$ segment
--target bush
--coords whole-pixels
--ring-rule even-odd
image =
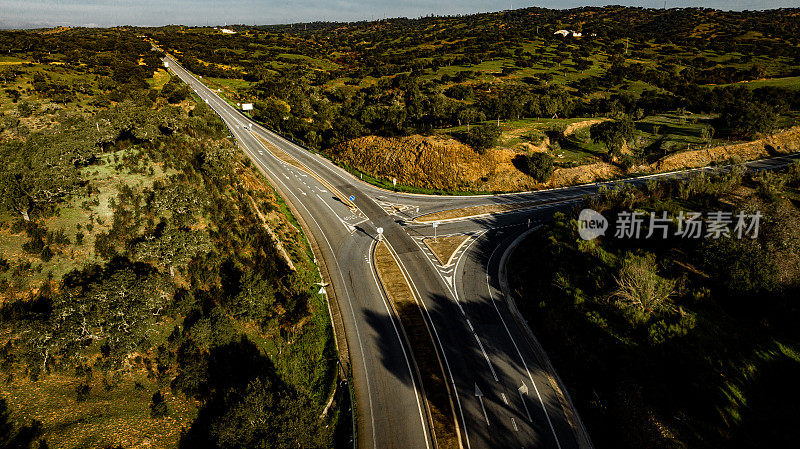
[[[468,132],[461,133],[456,136],[459,140],[475,149],[478,153],[482,154],[488,149],[494,146],[501,133],[500,128],[495,124],[491,123],[472,127]]]
[[[163,87],[161,93],[164,98],[166,98],[169,103],[174,104],[182,102],[189,96],[189,88],[176,77],[172,77]]]
[[[525,172],[539,182],[547,182],[552,175],[554,170],[553,157],[546,153],[538,152],[531,154],[525,156]]]
[[[162,418],[168,415],[168,409],[167,404],[161,392],[157,391],[153,394],[150,406],[150,416],[155,419]]]
[[[732,134],[747,138],[755,138],[757,134],[769,133],[773,131],[777,125],[777,115],[772,106],[762,103],[741,100],[733,103],[723,111],[720,120],[723,127],[729,129]]]

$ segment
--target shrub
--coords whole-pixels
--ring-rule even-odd
[[[461,133],[456,136],[459,140],[475,149],[478,153],[482,154],[488,149],[494,146],[501,133],[500,128],[495,124],[491,123],[472,127],[468,132]]]
[[[157,391],[153,394],[150,406],[150,416],[155,419],[162,418],[168,415],[168,409],[167,404],[161,392]]]
[[[773,107],[767,104],[741,100],[733,103],[722,112],[720,120],[723,127],[729,129],[732,134],[747,138],[755,138],[757,134],[769,133],[774,130],[777,124],[777,115]]]
[[[525,156],[525,172],[539,182],[547,182],[552,175],[554,170],[553,157],[548,154],[540,152],[530,154]]]
[[[633,309],[635,319],[645,320],[655,313],[667,310],[672,307],[669,298],[674,293],[675,281],[660,277],[656,272],[656,264],[655,257],[652,253],[642,256],[628,253],[625,257],[617,279],[618,288],[614,294],[615,298],[626,308]]]

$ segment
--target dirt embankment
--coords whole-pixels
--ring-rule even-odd
[[[513,161],[518,155],[536,150],[526,147],[521,147],[515,150],[495,148],[482,155],[456,140],[438,136],[413,135],[408,137],[388,138],[371,136],[352,140],[332,148],[331,152],[334,157],[348,165],[383,178],[397,178],[399,183],[416,187],[463,191],[521,191],[586,183],[615,178],[624,175],[625,171],[617,165],[601,162],[574,167],[556,169],[550,181],[546,183],[538,183],[520,170]],[[749,160],[798,151],[800,147],[800,127],[795,127],[767,137],[750,142],[682,152],[668,156],[654,163],[633,167],[630,172],[643,173],[656,173],[703,166],[735,158]],[[589,120],[573,124],[569,132],[597,123],[602,120]]]
[[[800,150],[800,125],[781,132],[750,142],[719,146],[711,148],[680,152],[666,157],[654,163],[641,167],[643,171],[654,172],[665,172],[708,165],[714,162],[723,162],[735,157],[741,160],[753,160],[781,154],[787,154]]]
[[[579,130],[593,125],[599,123],[600,123],[605,121],[609,119],[602,118],[600,119],[590,119],[582,121],[572,123],[566,126],[565,130],[563,132],[564,136],[570,135]]]
[[[393,138],[385,138],[372,136],[355,139],[336,146],[331,151],[332,155],[343,163],[380,177],[389,178],[396,177],[399,183],[419,187],[453,190],[477,190],[490,189],[482,179],[496,179],[498,165],[502,162],[491,151],[481,156],[469,147],[454,140],[431,136],[412,135],[407,137]]]

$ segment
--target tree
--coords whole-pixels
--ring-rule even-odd
[[[69,159],[61,156],[65,153],[69,153],[69,149],[65,147],[64,142],[38,134],[33,134],[24,145],[18,142],[11,142],[0,147],[0,162],[4,167],[0,177],[0,208],[22,216],[26,221],[30,221],[31,213],[46,205],[52,205],[63,200],[79,182],[79,174],[74,164],[70,163]]]
[[[743,100],[732,102],[721,114],[720,121],[723,127],[727,128],[734,134],[747,138],[755,138],[757,134],[769,133],[774,130],[777,124],[777,115],[773,107],[764,103]]]
[[[603,143],[612,157],[618,157],[621,153],[622,149],[633,136],[635,129],[633,122],[627,117],[617,121],[606,121],[590,126],[590,136],[593,141]]]
[[[16,448],[23,449],[33,447],[33,443],[39,438],[42,433],[42,426],[41,422],[33,420],[29,425],[18,426],[11,418],[11,414],[7,402],[5,398],[0,398],[0,448]],[[41,442],[39,447],[42,447]]]
[[[150,416],[155,419],[162,418],[168,415],[168,409],[167,404],[163,395],[161,391],[157,391],[153,394],[150,406]]]
[[[161,94],[166,98],[168,102],[173,104],[182,102],[188,97],[189,93],[188,86],[181,82],[179,78],[173,77],[163,86]]]
[[[492,123],[472,127],[471,131],[459,134],[458,138],[481,154],[495,145],[501,133],[500,127]]]
[[[582,73],[593,66],[593,62],[591,60],[582,58],[577,58],[579,59],[574,59],[574,63],[575,63],[577,69]]]
[[[541,152],[537,152],[525,156],[525,167],[527,174],[534,178],[539,182],[547,182],[552,175],[554,170],[553,161],[553,157],[548,154]]]
[[[672,305],[667,301],[674,291],[675,281],[660,277],[656,272],[655,256],[651,253],[641,256],[627,252],[617,279],[618,287],[613,296],[626,306],[635,309],[635,317],[640,318],[647,318],[654,313],[670,309]]]

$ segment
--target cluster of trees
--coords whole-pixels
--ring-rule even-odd
[[[799,392],[792,379],[800,370],[800,360],[792,353],[773,349],[800,344],[795,322],[800,316],[796,299],[800,293],[800,225],[800,210],[785,194],[800,186],[800,163],[781,173],[747,174],[740,170],[714,175],[698,174],[687,180],[651,182],[644,186],[612,189],[567,214],[558,213],[553,222],[514,255],[512,281],[522,292],[521,308],[543,342],[570,389],[595,444],[605,447],[666,447],[670,445],[732,447],[782,446],[790,443],[789,430],[793,425],[781,417],[796,412]],[[617,213],[632,210],[677,216],[682,210],[762,213],[758,236],[686,239],[676,235],[677,223],[670,223],[668,236],[647,239],[647,219],[640,238],[614,238]],[[585,242],[577,236],[577,211],[585,206],[601,212],[611,221],[605,237]],[[740,391],[736,400],[717,391]],[[754,437],[753,429],[771,430]],[[545,269],[538,261],[545,259],[552,262]],[[759,399],[780,392],[767,401]]]
[[[0,162],[5,168],[0,178],[0,216],[4,228],[27,236],[23,257],[0,254],[0,315],[5,336],[0,344],[0,369],[8,383],[20,378],[38,380],[55,373],[74,376],[76,402],[92,401],[100,384],[112,395],[133,375],[147,374],[149,391],[143,390],[152,420],[170,416],[168,394],[200,401],[199,416],[181,438],[180,447],[330,447],[336,425],[336,411],[321,420],[320,414],[334,381],[336,357],[325,306],[309,292],[315,271],[302,242],[287,241],[296,268],[290,267],[262,221],[263,213],[279,216],[273,191],[256,185],[260,175],[229,138],[227,128],[206,104],[192,101],[186,86],[172,79],[158,92],[146,84],[153,67],[137,63],[154,57],[149,45],[133,44],[133,32],[120,30],[120,44],[115,57],[126,61],[105,76],[100,66],[74,68],[75,72],[96,71],[98,83],[82,94],[91,99],[91,115],[76,110],[51,115],[56,126],[26,133],[4,133],[0,146]],[[69,52],[70,31],[56,39],[34,32],[0,33],[21,56],[32,57],[28,45]],[[11,427],[4,402],[0,402],[0,442],[22,447],[49,434],[39,424]],[[46,275],[40,285],[25,284],[26,275],[51,263],[75,264],[70,255],[75,250],[95,255],[96,263],[82,265],[58,278]],[[54,89],[36,88],[23,94],[17,105],[18,116],[45,114],[35,106],[61,94]],[[121,181],[110,201],[99,203],[97,172],[112,172]],[[78,218],[77,233],[49,230]],[[95,211],[108,206],[111,220],[100,220]],[[81,205],[81,211],[62,218],[63,208]],[[278,355],[264,350],[264,342],[282,348]],[[38,79],[45,85],[53,78],[46,68]],[[133,173],[146,182],[124,182]],[[85,31],[102,42],[104,32]],[[76,30],[78,43],[86,35]],[[166,339],[156,336],[166,330]]]
[[[238,92],[242,100],[255,101],[255,118],[296,140],[323,149],[362,135],[404,135],[498,119],[516,119],[521,117],[630,116],[636,119],[644,115],[684,108],[689,111],[721,114],[750,102],[751,118],[724,117],[719,131],[745,137],[770,130],[776,115],[800,108],[798,90],[768,89],[758,92],[729,88],[710,88],[701,84],[738,81],[795,74],[791,64],[797,65],[796,28],[788,11],[752,12],[723,12],[698,9],[647,10],[611,7],[559,11],[534,8],[491,14],[389,20],[343,24],[314,23],[301,26],[237,27],[238,35],[223,35],[207,29],[188,30],[170,27],[147,31],[165,48],[178,51],[182,62],[201,75],[252,80],[251,88]],[[582,39],[553,37],[553,31],[564,27],[587,30]],[[581,72],[571,84],[551,83],[555,76]],[[637,81],[649,84],[641,94],[628,92],[626,84]],[[503,64],[499,72],[478,67],[489,60]],[[714,39],[696,31],[701,23],[714,30]],[[533,76],[516,76],[517,71],[531,67],[538,68]],[[743,55],[720,60],[705,55],[734,53]],[[748,33],[753,39],[724,39],[719,36],[737,37]],[[777,65],[756,59],[769,55]],[[595,74],[584,73],[598,64]],[[751,117],[761,124],[753,128]]]

